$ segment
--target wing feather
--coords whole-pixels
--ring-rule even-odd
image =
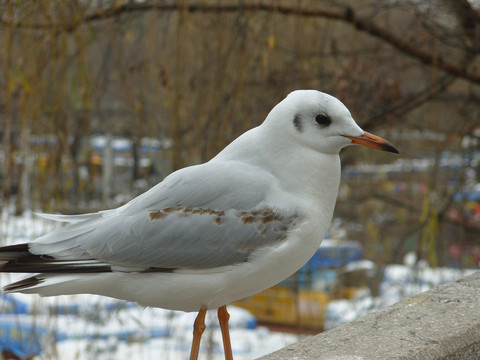
[[[220,162],[211,162],[183,169],[172,174],[155,187],[119,208],[89,215],[82,218],[53,217],[57,220],[71,222],[66,226],[58,229],[29,244],[32,254],[47,254],[59,259],[94,259],[99,262],[127,268],[209,268],[248,261],[250,255],[259,248],[272,245],[283,240],[296,222],[297,213],[267,207],[266,199],[275,181],[272,175],[241,163]]]

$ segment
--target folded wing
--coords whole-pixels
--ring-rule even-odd
[[[297,222],[297,213],[266,206],[266,198],[274,185],[274,178],[269,174],[240,163],[224,163],[220,164],[211,162],[177,171],[153,188],[120,208],[89,214],[74,216],[47,216],[70,224],[53,231],[28,244],[28,248],[18,248],[0,252],[0,259],[7,262],[0,271],[24,270],[33,272],[118,271],[168,271],[180,268],[196,268],[205,269],[246,262],[254,252],[266,246],[272,246],[282,241]]]

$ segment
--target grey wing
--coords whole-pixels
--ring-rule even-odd
[[[252,253],[260,248],[273,245],[283,240],[296,222],[296,214],[292,211],[269,207],[265,199],[275,180],[271,175],[246,165],[226,163],[207,163],[175,172],[155,187],[120,208],[92,215],[89,219],[77,222],[50,233],[30,244],[30,251],[35,254],[46,254],[62,260],[92,259],[119,267],[142,269],[209,268],[247,261]]]

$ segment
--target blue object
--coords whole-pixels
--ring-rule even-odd
[[[16,317],[10,319],[0,320],[0,351],[8,350],[20,358],[26,358],[38,355],[43,351],[42,339],[45,339],[48,334],[47,329],[35,323],[35,319],[20,319]]]
[[[300,271],[312,271],[321,268],[331,268],[343,266],[350,262],[360,260],[363,255],[363,248],[355,242],[338,242],[338,244],[325,246],[323,245],[319,248],[313,256],[304,266]]]
[[[29,305],[26,303],[18,299],[19,298],[9,294],[0,294],[0,309],[2,313],[15,314],[29,314]]]

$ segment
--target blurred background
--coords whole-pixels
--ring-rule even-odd
[[[480,162],[480,0],[325,0],[150,0],[46,0],[28,1],[0,0],[0,195],[2,244],[21,242],[38,236],[51,226],[33,216],[31,211],[76,213],[96,211],[121,205],[162,180],[171,171],[208,160],[241,133],[261,123],[271,108],[293,90],[311,88],[330,93],[342,100],[362,127],[391,141],[400,149],[400,157],[352,146],[341,153],[344,173],[329,238],[308,265],[277,288],[236,304],[249,310],[258,323],[297,333],[318,332],[436,284],[462,276],[480,266]],[[55,359],[59,352],[37,352],[36,356]],[[90,354],[83,347],[74,358]],[[31,311],[33,300],[28,296],[28,305],[25,315]],[[2,285],[11,280],[2,275]],[[51,314],[51,305],[42,304]],[[212,351],[204,356],[216,358]],[[101,356],[113,356],[109,350]]]

